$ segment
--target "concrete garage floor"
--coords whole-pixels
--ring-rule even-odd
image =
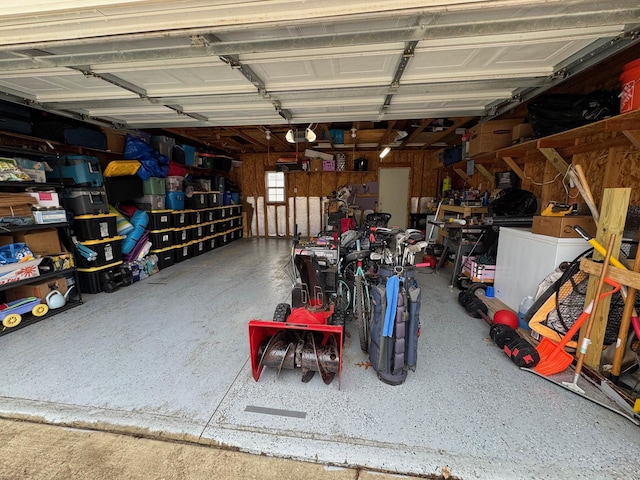
[[[291,242],[284,240],[244,239],[167,269],[150,278],[111,294],[85,295],[83,305],[0,338],[4,366],[0,388],[0,414],[4,417],[228,448],[237,451],[348,468],[422,476],[442,475],[465,479],[637,478],[640,467],[640,428],[624,418],[532,374],[520,371],[489,339],[486,322],[468,317],[457,302],[458,291],[449,289],[449,271],[434,274],[421,270],[417,278],[423,289],[418,367],[401,387],[384,385],[368,367],[350,323],[347,328],[341,390],[336,381],[326,387],[318,376],[306,385],[300,382],[300,371],[283,371],[278,380],[273,370],[266,369],[258,383],[251,376],[247,335],[248,319],[270,319],[276,304],[290,299],[290,281],[285,272]],[[8,475],[3,471],[0,478],[34,478]],[[20,455],[21,448],[11,448],[11,455]]]

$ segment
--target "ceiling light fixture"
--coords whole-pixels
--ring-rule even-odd
[[[269,129],[266,129],[265,132],[265,136],[266,140],[270,140],[271,138],[271,133]]]
[[[408,132],[400,130],[401,131],[398,131],[396,135],[395,140],[397,142],[407,137],[408,136]]]
[[[379,158],[384,159],[382,158],[386,157],[391,150],[392,149],[388,146],[384,148],[379,155]]]
[[[286,141],[290,143],[296,143],[294,131],[293,129],[289,129],[285,136]]]
[[[352,127],[351,130],[351,136],[352,138],[356,138],[356,134],[357,130],[355,127]]]
[[[310,129],[311,125],[308,125],[310,126],[306,128],[305,133],[305,139],[309,142],[313,142],[315,141],[317,137],[314,131]]]

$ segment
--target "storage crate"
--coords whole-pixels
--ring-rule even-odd
[[[214,234],[215,232],[216,234],[215,225],[217,225],[213,222],[209,222],[204,224],[203,224],[205,235],[205,236],[209,236]]]
[[[208,237],[207,237],[204,239],[206,247],[208,251],[212,250],[216,248],[216,237],[212,235]]]
[[[36,210],[33,210],[32,213],[36,224],[44,224],[63,223],[67,221],[67,212],[63,209],[40,209]]]
[[[104,188],[65,188],[63,195],[63,205],[65,209],[71,212],[76,216],[88,215],[105,214],[109,213],[108,202]]]
[[[183,185],[184,177],[180,176],[169,176],[164,179],[165,185],[165,192],[183,192]]]
[[[217,207],[215,210],[214,215],[216,220],[227,218],[229,215],[228,207]]]
[[[79,286],[81,293],[97,294],[104,291],[103,286],[103,279],[105,275],[114,271],[114,269],[119,267],[123,262],[119,261],[101,267],[87,268],[77,268],[78,276]]]
[[[173,161],[177,163],[185,165],[190,166],[194,165],[195,161],[196,148],[192,146],[184,144],[180,144],[173,147]]]
[[[61,205],[58,193],[52,190],[40,191],[33,191],[29,189],[24,192],[35,198],[37,202],[37,206],[41,207],[52,208],[60,207]]]
[[[336,166],[335,161],[336,160],[323,160],[322,163],[322,170],[325,171],[335,171]]]
[[[147,211],[158,210],[165,210],[165,195],[153,194],[149,194],[134,199],[134,202],[139,209]]]
[[[185,210],[185,197],[183,192],[166,192],[165,197],[165,204],[166,208],[173,210]]]
[[[120,236],[110,238],[80,242],[79,243],[97,253],[97,258],[94,260],[89,260],[80,254],[76,255],[76,260],[79,267],[84,268],[89,268],[102,267],[113,263],[122,261],[122,251],[121,247],[124,237]]]
[[[190,196],[185,194],[185,208],[188,209],[198,210],[199,209],[204,209],[210,206],[208,198],[208,194],[204,192],[193,192]]]
[[[176,228],[187,226],[190,222],[190,212],[184,211],[185,210],[175,211],[175,210],[171,212],[171,227]]]
[[[174,234],[172,229],[167,229],[163,230],[155,230],[149,231],[149,240],[151,243],[151,249],[158,250],[163,249],[169,247],[173,245]]]
[[[175,139],[167,136],[151,136],[150,143],[154,150],[161,154],[165,156],[170,160],[172,160],[172,151],[175,144]]]
[[[202,211],[203,216],[202,221],[206,223],[207,222],[211,222],[215,220],[214,211],[213,209],[209,209]]]
[[[188,227],[174,228],[173,231],[173,244],[178,245],[189,242],[191,239],[190,235],[191,233],[191,227],[187,226]]]
[[[479,264],[475,260],[476,257],[471,257],[463,256],[462,265],[462,272],[471,279],[472,282],[477,283],[493,283],[495,279],[496,265]]]
[[[197,210],[191,210],[190,213],[190,224],[192,225],[196,225],[202,223],[203,221],[204,216],[203,211]]]
[[[211,192],[207,192],[208,202],[208,206],[211,207],[217,207],[222,205],[222,201],[221,192],[215,191],[209,191]]]
[[[111,204],[116,204],[119,202],[128,201],[143,195],[143,182],[141,178],[136,175],[131,175],[129,176],[121,176],[105,177],[104,183],[108,199]]]
[[[75,235],[79,241],[98,240],[117,236],[117,214],[113,213],[108,214],[86,215],[76,216],[73,220],[72,228]]]
[[[205,227],[202,225],[198,225],[190,228],[190,236],[191,240],[198,240],[202,239],[205,235]]]
[[[149,252],[158,258],[157,262],[158,268],[161,270],[169,267],[174,264],[174,246],[161,249],[153,249]]]
[[[206,252],[206,248],[205,241],[204,239],[200,239],[192,242],[191,249],[192,247],[192,256],[197,256]]]
[[[192,254],[192,246],[190,242],[183,244],[174,246],[174,263],[178,263],[191,258]]]
[[[47,157],[45,160],[52,170],[46,172],[47,181],[60,181],[66,186],[81,186],[98,187],[103,185],[103,177],[100,165],[100,161],[97,157],[81,155],[64,155],[57,157]]]
[[[149,212],[149,217],[148,230],[160,230],[170,228],[172,225],[172,210],[156,210]]]
[[[164,197],[165,191],[165,178],[151,177],[148,179],[143,181],[143,195],[163,195]]]

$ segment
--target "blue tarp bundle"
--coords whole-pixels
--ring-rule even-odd
[[[169,158],[159,153],[141,139],[129,135],[126,137],[124,158],[132,160],[134,159],[139,161],[141,165],[136,174],[145,181],[152,177],[166,178],[169,166]]]

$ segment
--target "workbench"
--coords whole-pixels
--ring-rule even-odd
[[[478,216],[488,213],[488,207],[478,206],[468,206],[448,205],[440,204],[435,221],[436,222],[445,222],[447,217],[458,217],[465,219],[469,217]],[[440,229],[438,233],[438,243],[444,244],[444,238],[447,234],[446,230]]]
[[[451,286],[456,286],[458,278],[461,274],[463,257],[472,253],[481,253],[484,246],[482,240],[487,230],[493,227],[485,225],[464,225],[452,222],[430,222],[439,227],[439,232],[442,232],[443,243],[443,251],[435,271],[438,271],[445,263],[450,253],[454,253],[455,256],[451,281]]]

